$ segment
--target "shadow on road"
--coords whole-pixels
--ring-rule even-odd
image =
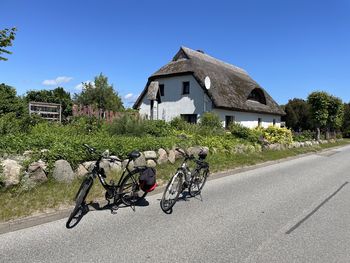
[[[130,208],[134,211],[135,211],[135,207],[140,207],[149,206],[149,202],[144,198],[143,198],[138,201],[135,205],[127,206],[120,201],[116,203],[108,201],[109,202],[105,205],[101,206],[100,203],[96,202],[92,202],[88,204],[83,205],[77,212],[73,217],[69,218],[66,224],[66,228],[70,229],[75,227],[88,212],[93,211],[110,210],[112,214],[117,214],[117,210],[121,208]]]

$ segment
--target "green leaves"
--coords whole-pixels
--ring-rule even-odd
[[[340,128],[343,122],[344,114],[344,107],[342,103],[341,99],[333,96],[325,92],[314,92],[309,95],[307,100],[311,107],[311,111],[314,122],[317,127],[326,128],[324,127],[330,128],[335,130]]]
[[[10,29],[8,28],[6,28],[2,30],[0,30],[0,60],[7,61],[8,59],[2,56],[2,53],[8,54],[12,54],[13,53],[4,48],[12,46],[12,43],[15,38],[16,33],[17,29],[14,27]]]
[[[98,109],[102,109],[104,111],[108,110],[113,111],[123,111],[124,107],[121,99],[118,94],[113,88],[113,86],[108,84],[108,78],[101,73],[99,76],[95,77],[94,83],[83,83],[83,91],[79,94],[75,94],[75,99],[78,104],[86,106],[92,106]]]

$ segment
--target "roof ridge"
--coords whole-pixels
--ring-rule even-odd
[[[248,72],[245,70],[239,67],[234,65],[218,59],[203,52],[202,51],[194,50],[190,48],[183,46],[181,46],[180,49],[181,49],[185,52],[187,56],[191,57],[191,53],[196,57],[200,59],[203,59],[207,61],[217,65],[224,66],[227,68],[232,69],[235,71],[245,75],[249,76]]]

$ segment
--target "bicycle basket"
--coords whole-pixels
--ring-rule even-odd
[[[139,178],[139,181],[141,189],[145,192],[149,192],[153,191],[156,187],[157,186],[156,179],[156,170],[153,168],[147,167],[143,172],[142,170],[141,174]]]

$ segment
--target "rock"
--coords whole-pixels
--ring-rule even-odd
[[[65,160],[59,160],[55,162],[54,167],[53,174],[53,178],[58,181],[61,182],[71,182],[74,178],[74,173],[69,163]]]
[[[293,148],[300,148],[300,143],[298,142],[293,142],[292,145]]]
[[[122,163],[122,169],[126,169],[125,168],[129,160],[127,159],[125,159]],[[132,160],[129,164],[128,168],[130,169],[128,170],[133,170],[134,168],[134,164]]]
[[[187,150],[187,151],[189,155],[193,154],[194,156],[198,155],[198,154],[202,149],[202,147],[196,146],[192,147],[189,147]]]
[[[180,159],[184,157],[182,153],[179,151],[186,152],[182,149],[180,147],[178,152],[178,150],[173,149],[173,150],[175,154],[175,159]]]
[[[30,150],[28,150],[24,152],[23,155],[25,158],[30,158],[33,154],[34,152]]]
[[[47,176],[45,171],[47,167],[46,163],[41,160],[37,161],[39,162],[34,162],[29,165],[27,172],[28,177],[28,181],[30,181],[34,183],[34,184],[41,183],[47,181]]]
[[[335,143],[337,142],[333,139],[331,139],[330,138],[329,143]]]
[[[42,154],[45,154],[49,152],[49,150],[47,149],[43,149],[39,152]]]
[[[76,176],[80,178],[81,177],[82,177],[86,176],[89,172],[85,167],[83,164],[79,164],[79,165],[76,171],[75,172]]]
[[[3,169],[2,174],[3,181],[5,188],[19,184],[20,180],[20,174],[22,166],[20,164],[19,165],[17,161],[9,159],[7,159],[2,162]]]
[[[313,145],[314,144],[310,141],[306,141],[305,144],[306,147],[309,147]]]
[[[92,171],[96,162],[97,161],[88,161],[86,162],[85,162],[82,164],[86,170],[88,170],[90,172]]]
[[[168,160],[167,152],[163,149],[161,147],[158,151],[159,158],[157,159],[157,163],[160,164],[166,163]]]
[[[304,142],[300,142],[300,147],[305,147],[305,143]]]
[[[117,161],[113,162],[110,163],[111,172],[118,172],[122,170],[122,163]]]
[[[175,156],[175,151],[173,150],[169,150],[168,157],[168,161],[173,164],[174,164],[176,159]]]
[[[273,144],[268,145],[268,149],[271,150],[277,150],[275,151],[280,150],[281,150],[282,146],[281,148],[281,144],[275,143]]]
[[[136,167],[145,166],[146,164],[146,159],[143,153],[141,153],[141,154],[138,158],[134,160],[134,166]]]
[[[146,166],[149,167],[156,167],[156,162],[154,160],[150,159],[151,160],[147,160]]]
[[[155,151],[147,151],[143,152],[145,159],[157,159],[157,155]]]

